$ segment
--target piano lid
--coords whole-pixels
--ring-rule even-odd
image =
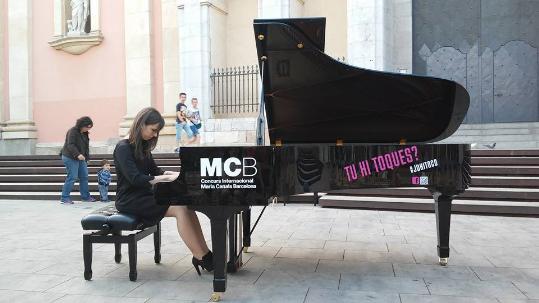
[[[465,117],[469,106],[469,96],[465,88],[453,81],[429,77],[376,71],[355,67],[338,61],[323,53],[324,41],[325,18],[308,18],[304,19],[254,19],[254,28],[259,64],[264,60],[263,88],[270,140],[273,145],[278,139],[283,143],[334,143],[338,140],[348,143],[398,143],[404,140],[409,143],[434,142],[448,137],[455,132]]]

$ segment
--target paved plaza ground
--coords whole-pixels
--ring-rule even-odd
[[[222,302],[326,302],[479,303],[502,303],[539,302],[539,218],[525,218],[452,215],[451,254],[448,267],[437,266],[435,214],[360,210],[325,209],[308,205],[269,206],[253,236],[252,251],[244,256],[245,265],[240,272],[229,276],[228,288]],[[128,281],[127,246],[123,246],[123,259],[121,264],[114,263],[113,244],[94,244],[93,281],[84,281],[83,274],[81,217],[97,208],[102,207],[102,203],[77,203],[73,205],[61,205],[55,201],[4,201],[0,203],[0,302],[119,302],[207,302],[212,291],[212,275],[208,273],[198,277],[190,263],[192,257],[177,235],[174,219],[166,218],[163,223],[162,264],[154,265],[152,236],[139,242],[138,281]],[[209,237],[209,220],[200,214],[207,240]],[[262,208],[254,208],[253,216],[257,216]]]

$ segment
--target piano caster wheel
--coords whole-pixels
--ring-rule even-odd
[[[441,266],[447,266],[448,262],[448,258],[439,258],[439,262]]]
[[[122,258],[122,255],[120,254],[116,255],[115,256],[115,261],[116,263],[120,263]]]
[[[90,270],[91,271],[86,271],[84,272],[84,276],[85,280],[89,280],[88,281],[92,279],[92,271]]]
[[[159,255],[154,255],[154,260],[156,264],[159,264],[161,260],[161,254],[157,254]]]
[[[243,253],[248,253],[249,251],[248,252],[249,247],[244,247],[243,249]]]
[[[137,272],[131,272],[130,271],[129,276],[130,281],[134,281],[133,282],[137,280]]]
[[[216,292],[215,292],[211,295],[210,300],[210,302],[218,302],[222,299],[221,298],[222,293]]]

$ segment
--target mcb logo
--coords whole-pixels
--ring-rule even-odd
[[[428,185],[429,181],[428,180],[428,176],[419,176],[421,177],[416,176],[412,176],[411,181],[412,184],[415,185]]]
[[[236,177],[240,175],[240,174],[245,177],[249,177],[253,176],[257,174],[256,159],[249,157],[240,159],[233,157],[227,159],[223,162],[223,158],[200,158],[200,177],[223,177],[223,171],[225,175],[229,177]]]

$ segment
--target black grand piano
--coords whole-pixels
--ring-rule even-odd
[[[465,117],[469,104],[469,97],[465,89],[455,82],[441,79],[368,70],[344,64],[324,54],[325,18],[320,18],[294,19],[254,20],[254,30],[263,87],[258,128],[257,146],[182,147],[180,152],[181,174],[176,182],[159,185],[155,191],[158,202],[187,205],[192,209],[204,213],[210,218],[212,246],[215,264],[212,300],[217,301],[226,289],[226,273],[236,271],[241,265],[242,248],[249,245],[251,231],[250,206],[266,206],[271,199],[277,197],[285,201],[289,196],[309,192],[324,192],[340,189],[356,189],[378,187],[427,187],[433,195],[438,235],[438,255],[442,265],[447,265],[449,254],[449,236],[452,199],[467,188],[471,179],[469,145],[453,144],[426,144],[446,138],[455,132]],[[270,145],[264,145],[266,116]]]

